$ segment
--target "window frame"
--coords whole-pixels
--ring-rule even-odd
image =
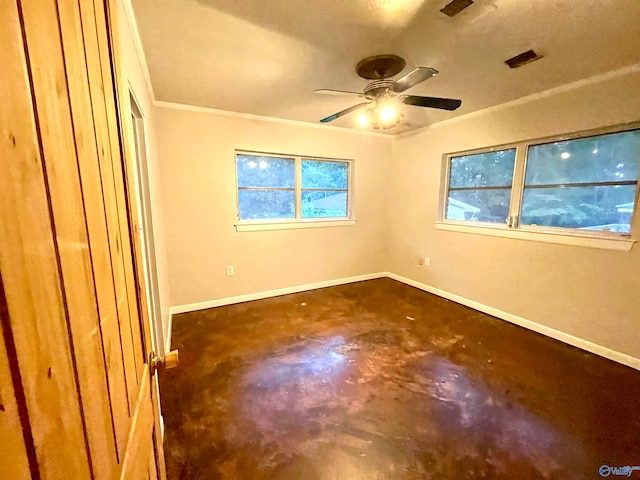
[[[640,129],[640,121],[562,134],[503,144],[495,146],[442,154],[442,162],[439,206],[436,229],[545,242],[550,243],[584,246],[588,247],[630,251],[639,232],[632,228],[638,213],[640,194],[640,178],[636,182],[636,189],[630,231],[629,233],[587,230],[576,228],[558,227],[535,225],[523,225],[519,224],[525,189],[525,177],[529,147],[551,143],[625,132]],[[508,218],[505,224],[463,220],[451,220],[446,218],[449,190],[451,159],[462,156],[495,152],[516,148],[516,153]]]
[[[490,147],[448,154],[445,154],[446,160],[444,167],[445,178],[443,183],[444,193],[442,197],[441,207],[438,218],[447,222],[484,226],[501,226],[502,224],[495,222],[486,222],[462,220],[454,220],[446,219],[446,214],[449,203],[451,159],[455,157],[462,157],[468,155],[484,154],[510,150],[515,150],[514,170],[511,185],[508,187],[511,189],[509,215],[511,215],[511,209],[515,200],[514,195],[519,151],[515,146],[511,145],[504,146],[500,146]],[[503,188],[499,187],[490,186],[490,188]]]
[[[234,226],[238,232],[323,227],[352,226],[357,222],[354,213],[354,179],[355,161],[351,159],[275,153],[240,149],[235,149],[234,154],[236,209],[236,222]],[[240,219],[239,193],[240,189],[252,190],[250,187],[239,187],[238,182],[238,172],[237,159],[238,155],[248,155],[289,159],[294,160],[294,183],[295,207],[294,218],[246,219]],[[347,215],[343,217],[324,217],[302,218],[302,192],[315,190],[302,188],[302,164],[304,160],[346,163],[348,167],[347,174],[347,186],[346,190],[347,198]],[[279,190],[275,186],[272,190]]]

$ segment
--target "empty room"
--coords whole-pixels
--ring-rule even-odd
[[[640,477],[640,217],[637,206],[640,151],[640,2],[633,0],[240,0],[1,0],[0,27],[5,83],[1,96],[0,277],[0,479],[307,479],[583,479]]]

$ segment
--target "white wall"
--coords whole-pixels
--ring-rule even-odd
[[[536,99],[530,102],[492,110],[438,126],[395,141],[389,175],[391,180],[390,221],[387,231],[390,271],[418,282],[446,291],[637,358],[640,354],[640,249],[637,244],[629,253],[445,231],[435,229],[440,189],[442,154],[640,120],[640,73],[636,72]],[[633,226],[634,238],[640,239],[640,215],[636,214]],[[418,266],[420,256],[431,256],[431,267]]]
[[[167,259],[170,276],[171,305],[178,306],[378,272],[385,269],[389,163],[391,156],[391,139],[355,132],[341,131],[169,108],[155,106],[153,114],[162,195],[160,203],[165,221]],[[237,232],[234,226],[237,217],[234,149],[348,159],[355,159],[355,226],[268,231]],[[235,275],[227,278],[225,270],[226,265],[234,265]]]
[[[123,66],[131,91],[135,97],[143,114],[146,132],[147,162],[149,173],[148,180],[155,233],[153,232],[155,242],[160,301],[162,332],[162,340],[169,338],[170,302],[169,287],[165,248],[164,221],[159,199],[162,195],[159,186],[158,176],[156,132],[153,123],[152,111],[153,95],[145,77],[146,71],[142,50],[136,42],[137,36],[135,24],[128,0],[118,2],[118,20],[120,53]]]

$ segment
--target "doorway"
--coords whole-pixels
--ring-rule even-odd
[[[165,334],[163,330],[156,258],[156,248],[154,236],[154,224],[149,179],[148,156],[145,117],[133,92],[129,89],[130,107],[133,137],[135,148],[136,191],[138,192],[138,223],[140,227],[138,232],[142,248],[143,256],[144,277],[146,285],[148,312],[151,323],[152,343],[155,354],[163,357],[170,347],[165,344]]]

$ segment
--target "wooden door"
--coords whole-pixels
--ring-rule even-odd
[[[0,323],[3,332],[0,347],[0,478],[85,479],[165,479],[152,354],[137,222],[131,146],[126,140],[131,127],[127,105],[128,92],[118,58],[116,0],[0,0],[0,64],[3,68],[0,101]]]

